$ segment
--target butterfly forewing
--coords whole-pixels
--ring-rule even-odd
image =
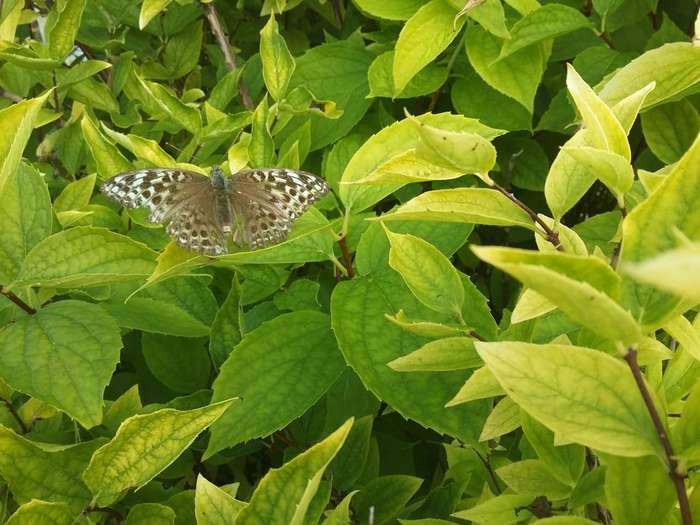
[[[262,169],[239,172],[223,184],[223,174],[217,169],[212,179],[199,173],[179,169],[157,168],[120,174],[107,181],[101,188],[104,193],[129,208],[144,207],[150,210],[149,221],[168,224],[166,231],[178,245],[201,254],[216,255],[226,253],[226,236],[232,234],[235,241],[255,249],[284,241],[294,220],[330,189],[324,181],[310,173],[280,169]]]

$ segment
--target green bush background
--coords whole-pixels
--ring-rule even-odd
[[[278,0],[202,3],[192,0],[33,0],[0,3],[0,439],[0,522],[12,524],[366,524],[443,525],[448,523],[580,525],[594,523],[652,525],[700,523],[700,386],[700,271],[700,57],[698,7],[693,0],[565,0]],[[123,210],[98,192],[100,183],[119,172],[150,167],[179,167],[207,173],[213,164],[232,174],[247,167],[287,167],[322,175],[334,190],[297,221],[288,240],[274,247],[207,258],[180,249],[139,210]]]

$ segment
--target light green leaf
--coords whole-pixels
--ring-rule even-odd
[[[407,318],[403,310],[400,310],[394,315],[385,314],[386,319],[407,331],[422,337],[433,338],[451,337],[467,335],[470,331],[469,327],[463,326],[458,326],[455,324],[448,324],[426,321],[413,321]]]
[[[496,150],[490,142],[476,133],[452,131],[431,126],[410,116],[411,122],[416,126],[420,139],[416,152],[418,157],[425,159],[439,166],[469,174],[474,173],[489,181],[487,174],[496,163]]]
[[[556,309],[557,306],[540,294],[533,290],[529,289],[525,289],[519,298],[513,310],[510,320],[511,324],[516,324],[539,317]]]
[[[266,86],[273,100],[278,101],[282,99],[286,94],[290,80],[295,68],[295,63],[294,58],[290,52],[283,37],[279,34],[278,27],[274,15],[271,15],[267,23],[260,32],[261,37],[260,42],[260,54],[262,62],[263,76]]]
[[[348,420],[338,429],[322,441],[279,468],[270,470],[258,485],[249,503],[238,515],[236,525],[268,525],[272,523],[283,523],[293,525],[301,525],[311,500],[317,491],[322,476],[326,468],[341,448],[352,426],[352,420]]]
[[[374,524],[379,525],[390,523],[399,515],[409,501],[418,490],[423,482],[421,478],[405,475],[387,475],[375,479],[368,483],[353,499],[352,506],[356,516],[360,517],[362,523],[366,523],[364,518],[370,515],[370,507],[374,507]]]
[[[71,511],[65,503],[59,502],[54,503],[38,500],[32,500],[18,508],[7,521],[5,525],[34,525],[38,524],[47,525],[73,525],[77,523],[75,513]]]
[[[537,264],[521,262],[506,262],[501,259],[503,249],[492,247],[473,247],[473,250],[479,258],[514,276],[526,286],[537,292],[555,304],[572,319],[589,328],[604,337],[613,341],[619,341],[625,344],[631,344],[640,340],[642,335],[640,326],[627,310],[614,301],[611,297],[595,288],[590,284]]]
[[[434,164],[431,160],[418,156],[416,150],[409,150],[385,162],[368,176],[359,180],[347,183],[347,184],[372,185],[401,185],[414,182],[457,179],[465,174],[453,166],[444,167]]]
[[[97,127],[90,117],[86,114],[81,121],[81,126],[84,137],[90,151],[95,161],[98,175],[101,182],[114,175],[131,170],[132,166],[113,144],[107,140],[103,134]]]
[[[3,226],[0,230],[0,283],[7,284],[15,278],[27,253],[39,242],[50,235],[52,227],[52,218],[50,197],[47,186],[38,172],[26,164],[20,164],[18,170],[12,173],[5,179],[6,183],[0,191],[0,222]]]
[[[541,496],[545,496],[552,500],[558,500],[563,499],[570,495],[572,487],[565,484],[555,478],[542,460],[522,460],[499,468],[495,471],[498,475],[506,484],[510,489],[519,494],[529,494],[534,497]]]
[[[539,525],[594,525],[599,522],[592,521],[588,519],[577,516],[563,516],[556,516],[537,520],[535,523]]]
[[[564,147],[559,154],[565,154],[570,156],[578,163],[580,168],[588,171],[591,177],[598,178],[616,197],[620,204],[624,205],[624,194],[631,189],[634,181],[634,171],[628,159],[614,152],[590,147]]]
[[[372,63],[368,72],[368,77],[371,97],[404,98],[412,98],[425,95],[429,95],[439,89],[447,79],[447,69],[442,66],[430,64],[417,73],[400,93],[396,94],[394,84],[393,73],[394,51],[388,51],[378,56]]]
[[[511,37],[506,25],[506,20],[504,8],[500,0],[480,0],[476,2],[464,2],[460,0],[450,0],[451,4],[460,10],[457,16],[464,14],[476,21],[482,27],[495,36],[506,39]]]
[[[700,117],[693,104],[686,99],[675,102],[670,102],[653,108],[642,114],[641,119],[644,136],[647,144],[656,157],[668,164],[678,161],[690,147],[700,131]]]
[[[85,61],[74,65],[69,69],[59,69],[56,73],[58,87],[67,87],[82,81],[104,70],[112,67],[112,65],[108,62],[100,60],[87,60]]]
[[[544,44],[532,45],[522,49],[505,58],[498,60],[503,40],[474,24],[467,29],[466,50],[470,63],[481,78],[494,89],[517,101],[532,114],[534,105],[534,98],[546,66],[547,56]]]
[[[464,23],[464,18],[457,21],[456,27],[452,26],[457,11],[445,0],[432,0],[420,8],[406,23],[402,29],[395,47],[395,52],[393,68],[394,90],[394,96],[399,95],[414,76],[422,69],[436,58],[454,39],[458,34]],[[427,34],[430,38],[426,39]]]
[[[700,276],[697,270],[700,266],[700,247],[693,246],[682,246],[682,247],[664,252],[654,257],[635,263],[627,263],[622,266],[623,271],[637,281],[650,285],[660,290],[666,291],[691,302],[700,302]]]
[[[495,190],[483,188],[454,188],[456,189],[436,190],[423,193],[401,206],[396,211],[381,216],[381,221],[405,220],[457,222],[503,226],[518,226],[532,230],[536,229],[530,216],[503,194]]]
[[[382,19],[391,20],[407,20],[424,4],[424,0],[355,0],[354,2],[361,11],[371,16]]]
[[[97,425],[102,421],[103,393],[119,360],[119,352],[122,346],[119,330],[115,322],[96,305],[74,300],[64,300],[46,306],[33,315],[21,319],[0,331],[0,345],[4,350],[0,354],[0,376],[15,389],[36,397],[69,414],[87,428]]]
[[[600,351],[568,345],[540,345],[518,342],[476,343],[477,351],[511,398],[531,415],[567,441],[579,443],[601,451],[627,457],[634,457],[660,453],[660,443],[652,422],[630,371],[618,360]],[[591,369],[596,371],[595,375],[590,374]]]
[[[488,409],[485,403],[478,402],[447,409],[443,407],[464,382],[465,373],[460,371],[439,373],[425,372],[403,373],[392,370],[385,364],[417,349],[428,341],[396,326],[385,318],[386,313],[395,311],[398,305],[411,317],[445,323],[447,316],[430,310],[417,300],[405,286],[398,274],[389,270],[341,282],[335,287],[331,300],[331,313],[333,328],[346,361],[356,372],[370,391],[395,409],[398,413],[440,433],[448,434],[466,442],[476,445],[478,431],[483,425]]]
[[[700,158],[700,135],[690,149],[676,165],[671,172],[650,196],[628,214],[623,223],[623,236],[620,260],[623,264],[643,261],[678,246],[678,231],[692,241],[700,241]],[[677,296],[626,279],[623,283],[623,295],[625,303],[640,320],[643,325],[655,326],[662,323],[667,316],[673,316],[674,311],[683,301]]]
[[[666,518],[676,502],[676,495],[674,487],[666,468],[659,458],[649,456],[636,458],[610,456],[605,458],[606,469],[605,490],[607,505],[610,509],[615,523],[622,525],[655,525],[666,522]]]
[[[493,408],[485,422],[479,437],[479,441],[486,441],[496,439],[520,427],[520,407],[509,398],[504,396]]]
[[[431,371],[440,372],[480,367],[483,363],[474,348],[474,340],[467,337],[448,337],[427,343],[416,351],[387,363],[390,368],[399,372]]]
[[[354,491],[347,494],[339,504],[332,510],[326,512],[326,518],[322,523],[322,525],[352,525],[352,519],[350,513],[350,505],[353,498],[358,492]]]
[[[96,178],[96,173],[82,178],[67,185],[54,201],[54,211],[57,213],[72,210],[79,210],[88,205],[94,189]]]
[[[251,139],[248,147],[248,151],[251,167],[265,167],[273,164],[274,150],[274,144],[267,125],[268,115],[268,104],[267,97],[263,97],[263,99],[258,105],[254,112],[251,133]]]
[[[51,56],[53,59],[60,60],[64,59],[67,54],[71,52],[75,44],[76,37],[78,33],[83,12],[86,5],[86,0],[59,0],[56,4],[58,15],[55,23],[48,33],[48,43]]]
[[[400,274],[406,284],[419,301],[435,311],[451,314],[459,318],[464,304],[464,292],[458,272],[441,252],[430,243],[412,235],[393,233],[387,229],[386,233],[390,242],[389,265]]]
[[[652,82],[656,83],[655,89],[647,96],[642,105],[642,109],[651,107],[671,98],[700,81],[700,47],[689,42],[674,42],[646,52],[639,56],[617,71],[613,76],[603,87],[599,95],[608,105],[613,106],[635,92],[643,88]]]
[[[500,525],[508,525],[520,522],[525,514],[521,508],[532,503],[533,497],[529,495],[502,494],[479,503],[469,509],[460,511],[452,514],[452,516],[482,525],[492,525],[496,523]]]
[[[16,173],[19,166],[21,157],[41,108],[51,91],[49,91],[39,97],[22,101],[0,110],[1,133],[0,146],[0,194],[11,175]]]
[[[237,396],[242,397],[242,402],[233,407],[211,427],[212,434],[205,456],[209,457],[220,450],[254,438],[266,436],[285,426],[308,410],[325,392],[338,377],[342,371],[344,364],[331,331],[328,316],[320,312],[302,311],[280,315],[248,333],[229,355],[213,385],[213,400],[217,401]]]
[[[570,33],[579,29],[588,28],[593,30],[593,24],[579,11],[570,7],[558,4],[548,4],[532,11],[516,22],[510,30],[511,38],[505,41],[499,57],[502,59],[530,45]]]
[[[155,503],[139,503],[130,508],[125,525],[175,525],[176,521],[176,514],[174,510],[167,506]]]
[[[113,439],[95,452],[88,466],[83,473],[83,479],[92,492],[98,505],[108,505],[117,500],[123,491],[142,487],[166,468],[186,449],[190,446],[197,436],[222,415],[233,401],[229,400],[192,410],[161,409],[150,414],[133,416],[122,423]]]
[[[234,525],[239,512],[246,504],[237,500],[223,490],[207,480],[200,473],[197,478],[195,497],[195,513],[198,525]]]
[[[498,381],[488,368],[485,366],[474,371],[457,393],[445,406],[450,407],[465,403],[479,399],[483,399],[505,395],[505,392]]]
[[[172,0],[144,0],[141,6],[139,17],[139,29],[142,30],[147,26],[150,21],[167,7]]]
[[[580,76],[570,63],[567,67],[567,77],[566,81],[567,87],[581,115],[584,124],[588,131],[588,138],[592,143],[594,147],[616,153],[629,161],[631,157],[631,153],[625,130],[617,119],[613,111],[593,90]]]
[[[69,446],[46,448],[23,437],[0,425],[0,474],[8,485],[16,501],[21,504],[36,499],[64,503],[73,512],[80,512],[91,500],[90,492],[81,479],[81,473],[87,465],[93,452],[105,440],[96,440]]]

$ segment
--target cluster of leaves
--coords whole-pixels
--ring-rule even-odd
[[[700,300],[700,25],[694,0],[277,0],[208,3],[162,0],[6,0],[0,3],[0,449],[0,522],[11,524],[363,524],[444,525],[450,523],[580,525],[599,523],[645,525],[700,523],[700,316],[694,315]],[[123,210],[95,191],[103,180],[120,172],[146,167],[183,167],[205,172],[216,163],[232,174],[246,167],[302,168],[322,175],[334,190],[297,221],[288,240],[273,247],[210,258],[183,251],[140,210]]]

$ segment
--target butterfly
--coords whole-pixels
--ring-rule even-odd
[[[330,189],[324,180],[313,174],[296,170],[272,168],[245,170],[227,178],[220,168],[215,166],[210,177],[196,172],[175,168],[155,168],[121,173],[107,180],[100,188],[103,193],[128,208],[146,207],[150,212],[149,221],[156,223],[167,223],[166,232],[180,247],[205,255],[219,255],[227,253],[226,242],[227,236],[232,236],[235,242],[252,250],[272,245],[284,241],[294,221]]]

